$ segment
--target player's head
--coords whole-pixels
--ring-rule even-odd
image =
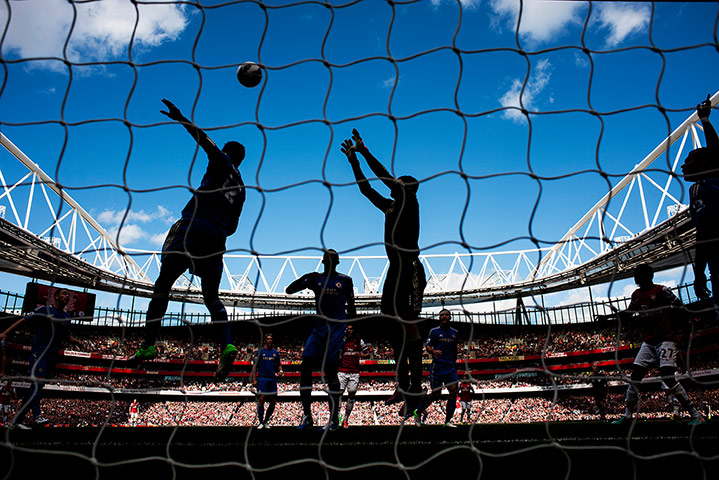
[[[70,294],[68,289],[62,288],[58,288],[54,291],[53,296],[55,305],[60,305],[64,308],[68,304],[70,299]]]
[[[636,284],[641,287],[644,286],[651,286],[653,283],[654,269],[648,264],[641,264],[635,268],[634,273],[634,279]]]
[[[245,157],[245,147],[240,143],[236,141],[229,141],[223,146],[222,151],[228,155],[229,155],[231,162],[236,166],[234,167],[239,167]]]
[[[688,155],[684,163],[681,167],[685,180],[693,182],[714,176],[719,174],[716,170],[715,161],[715,153],[708,148],[704,147],[692,150]]]
[[[332,269],[336,267],[340,262],[339,255],[337,251],[333,249],[329,249],[324,252],[322,262],[326,268]]]
[[[352,324],[348,324],[346,327],[346,336],[348,337],[352,337],[354,334],[354,328]]]
[[[266,334],[264,337],[264,342],[265,348],[268,348],[272,346],[273,344],[273,338],[272,334]]]
[[[600,365],[596,361],[592,363],[592,370],[595,374],[598,370],[598,366]]]
[[[451,312],[447,309],[442,309],[439,313],[439,317],[440,323],[444,325],[449,323],[451,319]]]
[[[408,175],[404,175],[397,178],[397,182],[395,187],[391,191],[391,196],[396,199],[399,198],[405,194],[416,195],[419,185],[419,181],[415,178]]]

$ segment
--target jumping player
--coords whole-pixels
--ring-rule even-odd
[[[342,321],[356,316],[354,300],[354,289],[351,277],[337,272],[336,268],[339,263],[339,254],[331,249],[325,252],[322,262],[324,266],[324,273],[312,272],[304,275],[290,284],[286,289],[286,293],[291,294],[307,289],[312,290],[315,295],[317,312],[319,317],[303,349],[300,379],[300,394],[303,411],[303,417],[297,429],[306,429],[314,424],[311,411],[312,371],[315,370],[324,371],[329,391],[330,421],[324,428],[332,431],[339,428],[339,404],[341,397],[337,373],[340,351],[344,345],[345,325]]]
[[[696,295],[702,299],[709,298],[709,292],[706,287],[707,280],[705,272],[707,265],[711,274],[712,296],[715,309],[719,302],[719,138],[709,119],[712,107],[709,94],[706,100],[697,105],[697,113],[703,126],[706,143],[706,147],[692,150],[682,166],[684,177],[687,181],[695,182],[690,188],[690,211],[696,230],[696,254],[694,264],[695,282],[694,286]]]
[[[472,384],[467,377],[463,377],[459,385],[459,397],[461,409],[460,419],[460,423],[465,424],[472,424],[472,397],[474,389]],[[466,416],[466,422],[465,419],[465,414]]]
[[[254,363],[251,375],[253,381],[253,385],[257,391],[257,416],[259,423],[258,429],[266,428],[269,429],[269,421],[276,407],[277,395],[277,376],[283,376],[281,364],[280,354],[277,350],[273,348],[273,338],[272,334],[265,334],[263,347],[258,352],[257,357]],[[265,400],[269,401],[269,405],[265,414],[264,406]]]
[[[458,331],[450,327],[451,314],[450,310],[442,309],[439,314],[440,326],[430,330],[425,346],[427,351],[432,357],[432,362],[430,368],[430,384],[431,392],[423,398],[418,407],[414,412],[415,424],[421,425],[421,414],[439,397],[444,386],[448,389],[449,395],[446,405],[445,427],[457,428],[451,421],[456,408],[458,389],[458,377],[456,369],[458,335]]]
[[[338,375],[340,395],[347,391],[348,397],[342,422],[342,428],[348,428],[348,420],[353,409],[360,379],[360,358],[365,358],[369,355],[367,346],[355,331],[353,325],[349,323],[346,327],[345,343],[342,352]]]
[[[134,360],[148,360],[158,356],[155,344],[161,320],[167,309],[170,291],[177,278],[188,269],[190,273],[201,278],[203,299],[217,330],[217,336],[222,352],[215,376],[216,380],[222,381],[227,377],[237,354],[237,349],[232,343],[227,313],[219,298],[219,289],[223,265],[222,260],[226,239],[236,231],[245,199],[245,187],[238,168],[245,157],[245,147],[236,141],[226,142],[221,151],[207,134],[187,119],[173,103],[162,99],[168,110],[160,112],[173,120],[180,122],[207,154],[208,166],[200,185],[182,211],[181,219],[175,223],[169,232],[163,246],[162,263],[159,275],[154,285],[153,296],[148,308],[144,343],[134,356]]]
[[[16,416],[10,423],[11,427],[28,428],[21,423],[28,411],[33,411],[33,426],[42,426],[50,422],[41,415],[40,403],[42,396],[43,379],[51,378],[54,373],[60,348],[65,340],[75,343],[81,343],[70,335],[70,314],[64,311],[70,300],[70,292],[64,288],[56,288],[53,293],[53,305],[39,307],[14,323],[0,334],[0,340],[4,339],[19,326],[25,323],[33,330],[35,334],[30,353],[30,379],[31,385]]]
[[[369,151],[357,130],[353,129],[353,138],[345,140],[340,150],[347,156],[360,191],[367,199],[385,215],[384,238],[385,248],[389,263],[383,287],[381,311],[384,315],[394,317],[384,332],[392,344],[397,370],[397,389],[386,403],[390,404],[402,402],[406,393],[414,394],[410,403],[415,406],[422,393],[421,381],[422,373],[422,343],[417,326],[426,280],[424,270],[419,258],[419,238],[420,226],[419,203],[417,198],[418,180],[410,176],[393,177],[388,171]],[[362,171],[356,155],[357,151],[363,156],[372,171],[390,190],[390,198],[386,198],[373,189]],[[413,411],[412,406],[405,405],[400,414]]]
[[[627,386],[625,414],[613,424],[621,424],[631,420],[640,400],[639,387],[650,366],[658,363],[661,377],[668,388],[666,394],[673,394],[685,410],[689,412],[692,418],[690,425],[700,424],[706,422],[690,400],[682,385],[675,378],[677,366],[677,335],[682,327],[681,323],[688,320],[682,308],[683,303],[665,286],[653,284],[654,271],[650,265],[642,264],[635,269],[634,278],[639,288],[633,292],[628,309],[618,313],[620,320],[630,320],[636,313],[643,331],[643,342],[634,361],[630,384]],[[600,321],[608,316],[599,316]]]

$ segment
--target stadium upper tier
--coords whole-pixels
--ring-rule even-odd
[[[526,250],[434,255],[420,255],[429,279],[424,301],[426,306],[482,302],[547,293],[603,283],[629,277],[637,263],[650,262],[659,270],[688,264],[693,256],[695,233],[687,210],[680,200],[686,197],[687,186],[676,172],[689,150],[701,146],[698,119],[695,112],[677,128],[615,185],[552,247]],[[0,271],[99,290],[146,297],[150,296],[159,264],[159,252],[123,248],[94,218],[6,137],[0,133],[0,142],[28,171],[10,182],[0,167]],[[312,295],[286,295],[283,288],[308,269],[300,266],[304,262],[311,269],[321,269],[320,257],[243,255],[225,254],[223,287],[220,293],[224,303],[239,307],[286,309],[308,309],[315,303]],[[364,312],[378,309],[387,262],[383,256],[341,256],[343,271],[355,279],[358,308]],[[182,275],[171,293],[173,300],[203,303],[198,279]],[[712,105],[717,105],[718,91],[712,98]],[[679,147],[668,151],[678,140]]]

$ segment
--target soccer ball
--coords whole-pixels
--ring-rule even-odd
[[[258,64],[251,62],[247,62],[240,64],[237,70],[237,77],[239,82],[244,86],[250,88],[257,86],[262,81],[262,69]]]

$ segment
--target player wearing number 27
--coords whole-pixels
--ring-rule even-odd
[[[625,414],[613,423],[621,424],[631,419],[639,403],[639,387],[642,380],[652,365],[659,364],[659,372],[665,384],[669,387],[666,391],[667,395],[673,394],[692,417],[690,424],[704,424],[704,420],[692,403],[683,387],[675,378],[677,367],[677,349],[678,335],[682,329],[682,323],[688,322],[686,313],[682,307],[682,303],[667,287],[653,283],[654,271],[650,265],[642,264],[635,269],[634,278],[639,288],[633,292],[629,306],[626,310],[618,313],[621,320],[630,322],[636,314],[642,332],[643,342],[634,361],[630,383],[627,388]],[[608,318],[605,316],[599,316],[600,320]]]

